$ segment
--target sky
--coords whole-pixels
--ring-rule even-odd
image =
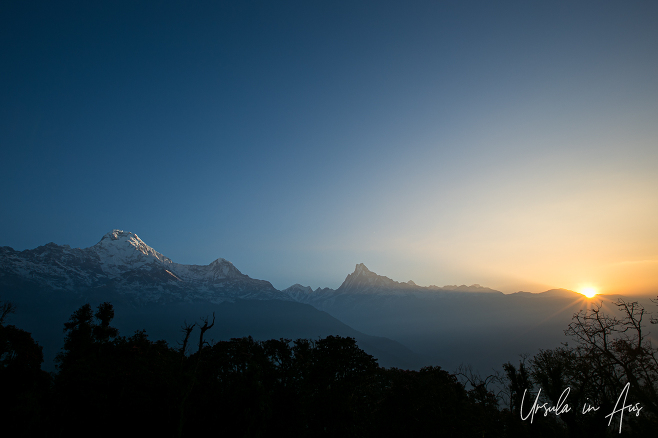
[[[250,277],[268,280],[279,290],[295,284],[337,288],[358,263],[398,281],[413,280],[420,285],[479,284],[508,292],[592,286],[604,293],[658,293],[658,3],[626,1],[443,1],[119,2],[28,2],[11,0],[0,3],[0,206],[0,245],[24,251],[51,242],[85,248],[93,245],[114,228],[132,232],[175,262],[204,265],[222,256]]]

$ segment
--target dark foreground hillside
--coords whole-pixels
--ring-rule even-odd
[[[577,385],[573,394],[596,401],[596,390],[586,382],[597,381],[611,394],[618,386],[604,380],[613,376],[570,374],[582,359],[575,350],[546,351],[518,367],[505,364],[506,378],[501,380],[506,398],[492,392],[486,381],[473,379],[467,388],[456,376],[434,366],[415,371],[379,367],[375,359],[357,347],[354,338],[331,336],[315,341],[286,339],[257,341],[249,337],[211,343],[206,341],[215,321],[213,315],[197,324],[183,326],[180,345],[172,347],[163,341],[152,342],[143,330],[125,338],[112,325],[114,307],[106,302],[94,310],[88,305],[81,306],[64,325],[67,340],[58,358],[58,373],[49,374],[41,370],[42,352],[29,333],[6,323],[13,309],[4,302],[0,322],[0,381],[3,436],[87,437],[116,436],[129,432],[146,436],[242,436],[363,437],[376,436],[507,437],[600,436],[619,435],[614,425],[608,428],[600,417],[610,407],[606,405],[599,414],[587,417],[544,415],[541,410],[531,422],[520,418],[532,408],[519,402],[522,389],[534,390],[533,382],[543,382],[544,401],[555,405],[558,387],[568,375]],[[625,436],[644,436],[655,427],[655,406],[650,398],[655,381],[639,387],[645,409],[641,417],[626,415],[623,432]]]

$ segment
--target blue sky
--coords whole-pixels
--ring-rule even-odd
[[[207,2],[107,2],[103,4],[8,1],[0,5],[0,44],[4,49],[0,71],[0,204],[0,244],[22,250],[50,242],[89,247],[114,228],[136,232],[143,240],[178,263],[206,264],[222,256],[252,277],[270,280],[278,289],[294,284],[337,287],[358,262],[395,280],[431,284],[478,283],[508,291],[594,285],[604,290],[658,291],[658,27],[658,5],[653,2],[279,2]]]

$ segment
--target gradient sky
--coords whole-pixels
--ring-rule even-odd
[[[269,280],[280,290],[297,282],[314,287],[337,287],[360,261],[379,274],[424,285],[481,284],[507,292],[595,286],[603,292],[658,292],[658,1],[520,2],[418,1],[185,2],[43,2],[3,1],[0,5],[0,206],[0,245],[22,250],[50,242],[88,248],[113,228],[134,232],[152,247],[179,263],[206,264],[221,256],[252,277]]]

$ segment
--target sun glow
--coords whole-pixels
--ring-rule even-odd
[[[580,290],[580,293],[584,295],[588,298],[592,298],[597,294],[597,290],[595,288],[591,287],[587,287]]]

